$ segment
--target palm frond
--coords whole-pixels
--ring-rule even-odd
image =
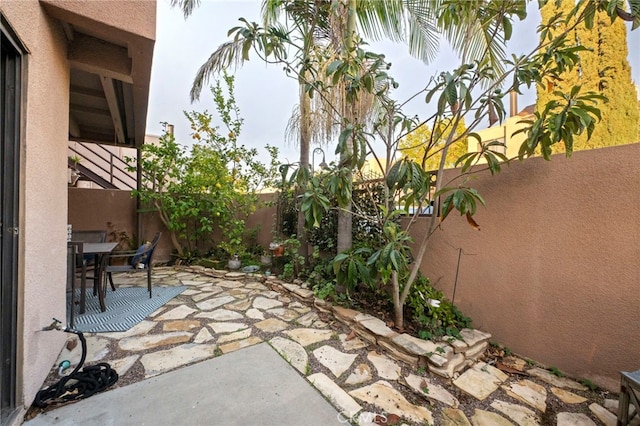
[[[203,87],[208,84],[211,77],[222,71],[230,68],[235,69],[239,66],[244,63],[242,51],[245,41],[243,38],[231,41],[222,44],[214,51],[203,65],[199,69],[194,79],[190,95],[192,102],[198,100]]]
[[[193,10],[200,5],[200,0],[170,0],[171,7],[179,7],[183,12],[185,19],[192,14]]]

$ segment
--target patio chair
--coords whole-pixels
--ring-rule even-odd
[[[84,313],[83,311],[86,285],[86,264],[80,260],[83,258],[83,242],[73,241],[69,241],[67,244],[67,249],[68,269],[67,273],[68,281],[67,287],[71,294],[70,303],[70,327],[74,327],[75,310],[76,300],[76,291],[75,281],[77,277],[78,268],[77,267],[79,261],[80,265],[81,294],[80,309],[80,313]]]
[[[636,416],[640,417],[640,370],[633,372],[621,372],[621,388],[619,398],[617,426],[624,426],[629,425]]]
[[[108,264],[105,268],[104,272],[108,278],[111,287],[115,292],[115,287],[112,276],[113,272],[146,272],[149,296],[152,297],[152,289],[151,280],[153,261],[153,256],[157,245],[162,234],[161,232],[157,232],[152,241],[144,244],[134,251],[127,251],[115,252],[110,255]],[[112,261],[118,259],[126,259],[126,264],[112,264]]]

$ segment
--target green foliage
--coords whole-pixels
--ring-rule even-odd
[[[455,306],[445,299],[442,293],[431,286],[427,277],[419,276],[412,287],[407,300],[407,304],[411,310],[413,319],[419,327],[418,333],[420,337],[426,340],[434,340],[446,335],[453,336],[458,336],[461,329],[470,327],[471,323],[471,319],[463,315]]]
[[[300,243],[299,239],[297,239],[295,234],[294,234],[282,242],[284,249],[284,264],[283,279],[291,279],[299,276],[301,272],[301,268],[305,265],[305,258],[299,254]]]
[[[453,129],[449,128],[453,125],[451,118],[447,118],[437,122],[431,127],[425,125],[418,127],[399,141],[399,150],[402,155],[418,164],[425,170],[438,170],[444,146],[447,142],[446,138],[452,133],[454,134],[454,140],[449,147],[445,163],[445,168],[452,168],[456,166],[456,160],[462,155],[467,153],[467,140],[461,136],[466,134],[466,128],[462,120],[458,122],[458,129]]]
[[[371,253],[370,248],[362,247],[337,254],[333,261],[333,269],[338,285],[346,286],[348,294],[354,292],[359,283],[371,286],[374,282],[367,260]]]
[[[575,11],[575,1],[566,0],[560,3],[549,2],[541,9],[542,25],[547,25],[546,34],[557,36],[569,29],[566,42],[579,45],[583,48],[575,52],[576,59],[579,65],[570,69],[565,69],[556,76],[548,77],[545,85],[538,85],[536,110],[541,113],[554,101],[568,107],[565,94],[570,93],[578,87],[582,93],[592,92],[603,96],[597,106],[600,111],[601,122],[588,133],[574,137],[569,145],[555,145],[551,152],[566,152],[569,156],[572,151],[637,142],[640,122],[636,91],[631,78],[631,72],[628,60],[627,36],[625,25],[620,19],[613,20],[612,15],[616,17],[617,2],[611,1],[598,11],[590,2],[585,2]],[[584,22],[576,22],[583,14],[587,15]],[[640,9],[640,2],[635,5]],[[640,15],[638,8],[635,15]]]
[[[196,112],[184,113],[190,122],[194,143],[190,153],[176,142],[173,135],[165,132],[157,144],[143,144],[141,164],[143,172],[142,190],[134,192],[140,199],[145,211],[156,211],[170,233],[171,240],[178,257],[189,261],[200,251],[202,246],[210,244],[215,227],[221,229],[224,240],[220,242],[228,254],[243,253],[244,218],[257,208],[256,190],[266,185],[272,185],[277,176],[277,148],[267,147],[271,162],[266,165],[259,161],[257,150],[247,148],[237,142],[243,122],[236,104],[233,92],[233,77],[225,75],[226,94],[220,81],[211,89],[221,125],[215,126],[213,114]],[[134,159],[129,159],[130,170],[135,170]]]
[[[557,368],[552,366],[551,368],[550,366],[550,372],[557,377],[563,377],[563,373]]]
[[[598,388],[598,386],[594,383],[591,381],[587,379],[581,379],[579,382],[588,388],[592,391],[596,391]]]

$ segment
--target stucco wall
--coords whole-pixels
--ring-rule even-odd
[[[124,231],[131,235],[137,235],[136,202],[129,191],[115,190],[89,189],[70,187],[68,196],[69,222],[75,230],[87,230],[102,229],[112,231]],[[275,199],[273,194],[260,194],[261,207],[246,220],[246,228],[251,229],[259,226],[257,241],[266,249],[272,240],[272,226],[276,207],[272,205],[265,206],[264,203]],[[160,221],[157,214],[145,213],[142,217],[142,233],[144,238],[151,239],[156,231],[164,232],[155,256],[155,261],[162,262],[169,261],[172,247],[166,228]],[[221,236],[216,233],[213,238],[218,240]]]
[[[111,234],[124,232],[131,237],[135,237],[138,242],[141,238],[151,240],[155,232],[160,231],[164,233],[154,256],[155,260],[163,262],[169,260],[171,251],[171,245],[164,226],[163,226],[155,214],[144,214],[142,220],[142,236],[138,235],[137,225],[136,200],[131,195],[131,191],[94,189],[89,189],[70,187],[68,191],[69,221],[74,230],[106,230]],[[108,240],[115,240],[113,235],[108,235]]]
[[[492,333],[493,339],[517,353],[561,370],[575,377],[586,378],[614,390],[619,388],[619,371],[640,369],[640,340],[638,333],[640,266],[640,143],[624,146],[577,152],[569,160],[558,154],[549,162],[539,158],[512,164],[496,176],[485,175],[470,184],[486,199],[487,208],[480,207],[475,218],[482,228],[476,232],[458,214],[447,218],[432,239],[430,249],[422,265],[422,272],[451,299],[455,288],[455,303],[474,320],[474,326]],[[455,280],[459,248],[462,252],[456,286]]]
[[[66,180],[69,72],[66,60],[66,44],[61,28],[43,13],[38,2],[3,2],[1,10],[28,50],[26,79],[23,88],[23,112],[25,119],[23,128],[21,156],[21,246],[22,269],[19,273],[18,291],[23,299],[23,311],[18,313],[20,346],[24,349],[18,356],[21,369],[17,372],[23,383],[21,396],[25,404],[30,404],[59,353],[66,336],[60,332],[40,332],[42,327],[51,323],[53,317],[65,319],[66,257]]]
[[[69,129],[69,63],[67,59],[67,41],[62,25],[51,13],[69,11],[74,17],[74,25],[84,25],[95,30],[116,28],[124,31],[110,33],[123,38],[128,34],[140,34],[131,42],[142,47],[133,52],[137,55],[148,55],[146,64],[150,64],[155,30],[155,1],[141,2],[92,2],[21,0],[0,2],[0,11],[28,51],[23,64],[21,158],[20,173],[20,220],[18,288],[18,404],[30,405],[58,355],[67,336],[61,332],[41,332],[42,327],[50,324],[52,316],[64,320],[66,315],[66,262],[67,186],[67,149]],[[148,78],[136,79],[135,69],[133,79],[141,86],[148,85]],[[151,66],[138,72],[148,75]]]

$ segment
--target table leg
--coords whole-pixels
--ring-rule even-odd
[[[103,283],[103,280],[106,280],[106,275],[103,279],[104,262],[105,263],[108,257],[105,255],[100,255],[97,263],[96,261],[97,267],[96,274],[97,276],[96,283],[98,287],[98,293],[101,310],[102,312],[106,312],[105,295],[106,283]]]

